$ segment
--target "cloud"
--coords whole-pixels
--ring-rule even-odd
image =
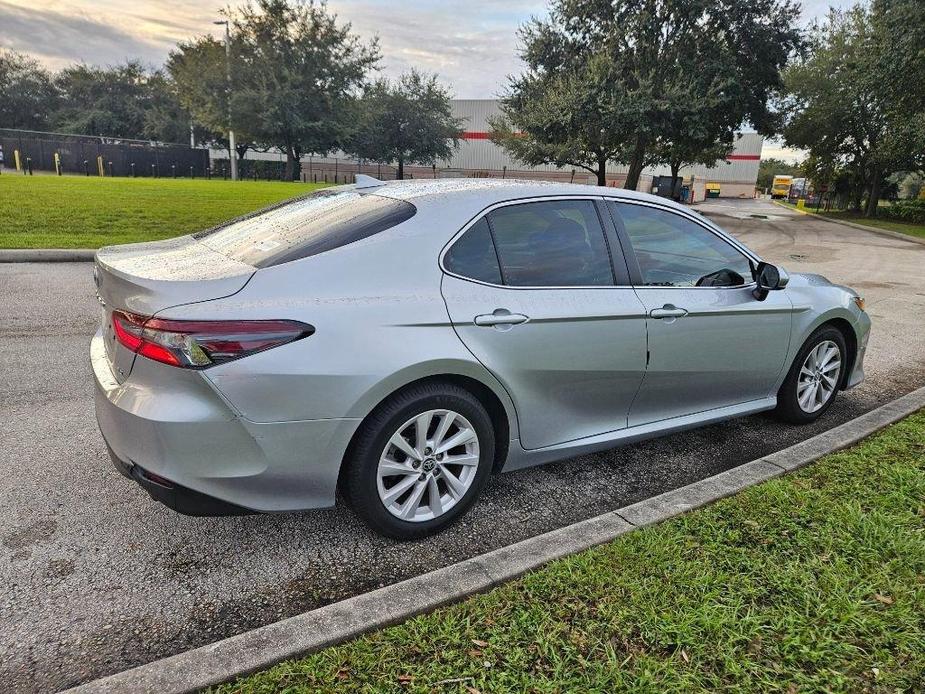
[[[857,4],[858,0],[804,0],[801,16],[805,24],[809,24],[813,19],[820,19],[824,17],[828,14],[830,8],[843,9],[847,9],[855,4]]]
[[[27,9],[0,1],[0,25],[3,29],[0,39],[0,46],[36,56],[52,67],[57,67],[77,60],[95,64],[111,64],[121,62],[128,58],[140,58],[147,62],[160,63],[165,55],[164,46],[130,34],[111,24],[105,23],[85,14],[68,14],[48,9]]]
[[[761,155],[762,159],[775,158],[790,163],[798,163],[807,157],[808,152],[804,150],[786,147],[780,138],[764,139]]]
[[[355,31],[365,37],[379,36],[383,57],[383,73],[388,76],[395,76],[414,67],[439,74],[443,82],[460,98],[490,98],[496,96],[506,82],[507,75],[520,72],[523,66],[518,57],[517,28],[534,14],[545,13],[544,2],[511,2],[502,4],[488,0],[473,0],[467,3],[429,2],[404,3],[398,13],[391,4],[366,0],[331,0],[329,7],[338,13],[342,21],[350,21]]]
[[[545,13],[544,0],[515,0],[505,3],[477,0],[464,3],[445,0],[409,0],[398,11],[393,3],[379,0],[330,0],[329,8],[344,22],[351,22],[354,31],[367,41],[378,35],[382,52],[382,74],[393,78],[413,67],[438,74],[442,82],[461,98],[492,98],[503,88],[507,76],[523,69],[517,55],[517,28],[532,15]],[[218,29],[211,24],[225,4],[224,0],[168,0],[140,5],[126,0],[66,0],[52,3],[42,0],[0,0],[0,46],[34,55],[54,70],[75,61],[106,65],[134,58],[159,66],[177,41]]]
[[[382,74],[393,77],[414,67],[437,74],[458,98],[493,98],[503,89],[508,75],[521,73],[523,66],[519,59],[517,29],[532,16],[546,16],[548,0],[402,0],[329,0],[329,9],[337,13],[341,22],[351,22],[354,31],[368,41],[378,35],[383,56]],[[211,24],[223,7],[240,5],[243,0],[162,0],[143,2],[136,0],[0,0],[0,46],[35,55],[50,67],[57,68],[76,60],[94,64],[114,64],[133,57],[158,66],[176,42],[208,32],[216,34],[221,30]],[[802,21],[825,14],[829,5],[846,6],[854,0],[807,0]]]

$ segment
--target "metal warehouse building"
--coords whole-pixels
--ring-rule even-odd
[[[499,101],[491,99],[452,101],[453,115],[463,120],[463,138],[457,151],[447,160],[438,162],[436,167],[405,166],[406,173],[416,178],[436,176],[443,177],[493,177],[534,178],[595,184],[597,178],[584,169],[560,168],[550,165],[530,167],[515,160],[489,139],[489,118],[500,115]],[[763,137],[754,133],[738,135],[731,153],[711,167],[695,166],[682,169],[681,176],[688,182],[693,175],[694,200],[704,199],[707,184],[719,184],[720,197],[752,197],[755,191]],[[341,157],[313,158],[302,165],[304,180],[333,180],[350,173],[361,172],[386,178],[395,175],[392,166],[357,164]],[[667,167],[652,167],[644,170],[637,189],[649,192],[655,176],[671,174]],[[614,164],[608,168],[608,185],[623,187],[628,167]]]

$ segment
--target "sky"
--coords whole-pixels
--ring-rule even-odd
[[[509,75],[520,73],[522,65],[518,58],[517,28],[534,16],[544,16],[547,2],[540,0],[329,0],[328,7],[344,22],[350,22],[355,32],[368,41],[378,35],[382,56],[382,75],[394,77],[413,67],[437,73],[457,98],[495,98],[503,88]],[[0,46],[32,55],[54,70],[74,61],[108,66],[136,57],[153,66],[159,66],[176,42],[206,33],[218,34],[223,29],[212,24],[228,0],[0,0]],[[801,21],[806,23],[825,14],[829,6],[846,7],[854,0],[804,0]],[[775,156],[792,159],[798,154],[767,141],[763,157]]]

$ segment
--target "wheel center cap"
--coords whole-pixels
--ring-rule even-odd
[[[429,472],[433,470],[436,466],[436,462],[434,458],[426,458],[422,464],[422,468],[425,472]]]

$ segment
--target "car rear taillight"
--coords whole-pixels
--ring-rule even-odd
[[[302,322],[287,320],[263,320],[193,321],[152,318],[122,311],[114,311],[112,315],[113,330],[120,343],[135,353],[165,364],[186,368],[202,368],[229,361],[295,341],[313,334],[315,328]]]

